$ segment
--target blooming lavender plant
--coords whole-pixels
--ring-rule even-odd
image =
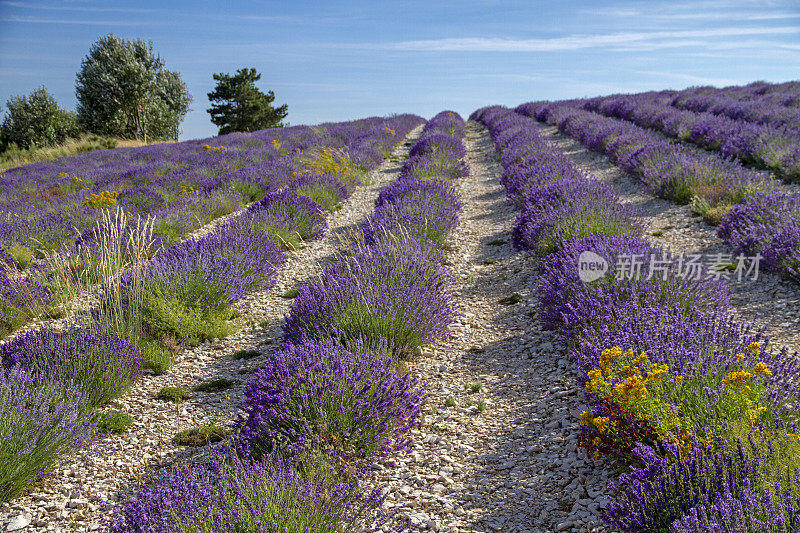
[[[448,233],[455,229],[458,223],[458,217],[461,207],[459,196],[453,187],[439,179],[421,180],[416,178],[398,179],[382,190],[376,202],[376,210],[363,224],[362,229],[365,241],[369,244],[401,238],[411,237],[422,242],[429,242],[438,246],[443,246]]]
[[[767,527],[763,529],[743,529],[747,531],[790,531],[798,524],[797,475],[793,475],[783,482],[779,481],[763,491],[759,488],[765,462],[769,460],[769,454],[765,457],[752,439],[748,444],[727,445],[718,451],[695,447],[685,454],[674,448],[675,462],[658,457],[652,448],[641,446],[635,452],[644,465],[622,476],[615,487],[621,492],[603,514],[605,520],[623,531],[637,532],[720,531],[739,531],[747,522]],[[719,517],[722,521],[710,524],[710,529],[705,529],[701,524],[709,518]],[[724,529],[725,522],[733,523],[737,529]],[[738,515],[737,509],[746,509],[753,513]]]
[[[401,242],[381,243],[343,253],[336,259],[326,265],[318,280],[302,289],[292,305],[283,329],[285,342],[299,343],[308,338],[323,339],[334,335],[351,340],[364,336],[372,343],[388,338],[399,351],[412,352],[422,345],[443,336],[455,313],[446,287],[452,276],[442,265],[439,253],[410,238]]]
[[[266,234],[275,236],[281,243],[290,247],[295,247],[302,241],[317,239],[323,235],[326,226],[325,213],[319,204],[307,197],[299,195],[293,191],[287,190],[269,194],[248,208],[248,213],[237,219],[236,223],[250,226]]]
[[[223,336],[229,332],[231,325],[228,321],[235,316],[230,306],[251,292],[269,287],[274,281],[277,270],[283,259],[282,251],[272,236],[261,232],[247,224],[248,219],[234,221],[221,230],[200,239],[193,239],[167,249],[156,256],[147,266],[144,276],[142,319],[149,333],[157,338],[175,334],[180,338],[211,338]]]
[[[129,342],[95,327],[73,328],[62,331],[44,329],[26,333],[0,346],[0,366],[6,370],[20,366],[39,382],[64,381],[83,387],[87,394],[86,402],[93,408],[121,395],[139,374],[141,369],[140,353]]]
[[[665,306],[671,308],[675,306],[685,314],[693,309],[727,309],[729,298],[723,282],[702,275],[695,279],[679,275],[677,263],[668,260],[664,271],[652,276],[633,276],[619,279],[610,271],[600,279],[587,283],[579,278],[578,263],[581,252],[590,251],[600,256],[610,265],[617,265],[621,256],[667,260],[666,251],[636,238],[609,236],[599,234],[577,240],[560,251],[549,256],[547,262],[542,264],[542,274],[538,289],[541,295],[540,316],[544,327],[558,331],[565,339],[574,339],[577,334],[591,330],[601,331],[605,328],[614,328],[631,313],[640,308]]]
[[[416,379],[409,374],[403,376],[395,375],[389,347],[374,353],[365,340],[356,340],[348,350],[331,339],[288,345],[273,353],[263,368],[256,373],[245,391],[244,414],[236,424],[241,430],[241,445],[253,456],[288,447],[308,448],[324,454],[332,460],[349,464],[353,461],[371,461],[408,448],[410,441],[407,432],[419,424],[420,410],[423,394]]]
[[[637,236],[641,234],[640,225],[635,221],[633,211],[628,207],[619,203],[611,187],[606,184],[593,180],[579,179],[566,179],[538,187],[532,187],[527,192],[522,210],[515,224],[512,234],[513,243],[517,248],[534,250],[540,255],[544,256],[563,248],[573,241],[593,234]]]
[[[752,255],[759,254],[763,255],[763,264],[765,268],[785,272],[790,275],[796,273],[799,265],[797,258],[800,251],[800,195],[777,191],[772,193],[756,195],[743,204],[735,206],[722,220],[717,233],[724,241],[732,245],[737,252]]]
[[[328,473],[301,473],[295,468],[296,458],[290,459],[274,454],[255,460],[241,458],[222,449],[214,453],[212,460],[203,464],[173,466],[158,473],[154,480],[125,501],[105,529],[106,533],[186,533],[200,531],[245,531],[303,533],[335,533],[343,530],[356,531],[382,527],[398,533],[407,529],[406,521],[394,521],[380,509],[384,499],[379,489],[366,493],[362,492],[356,477],[346,481],[337,481]]]
[[[89,405],[90,399],[85,389],[67,379],[54,381],[42,380],[18,366],[0,369],[0,502],[5,502],[21,494],[41,475],[45,475],[54,464],[58,456],[82,446],[91,438],[94,428]]]

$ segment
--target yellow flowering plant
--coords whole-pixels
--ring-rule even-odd
[[[626,416],[606,416],[616,411],[607,409],[599,417],[585,411],[580,421],[593,438],[587,441],[590,445],[600,439],[606,447],[626,451],[634,446],[636,442],[629,442],[631,428],[622,425],[640,424],[644,426],[658,442],[669,443],[688,450],[694,440],[706,445],[713,444],[718,436],[732,440],[745,437],[759,421],[772,415],[766,401],[767,391],[766,380],[772,373],[763,361],[746,368],[740,365],[746,357],[737,357],[739,364],[719,372],[684,376],[671,371],[668,365],[651,362],[646,352],[636,354],[631,348],[624,352],[617,346],[603,351],[596,367],[589,372],[586,389],[597,396],[601,404],[613,406]],[[760,344],[754,343],[747,348],[754,356],[760,354]],[[632,434],[640,435],[643,431],[641,427]]]
[[[300,161],[306,171],[324,174],[329,174],[334,175],[345,183],[352,184],[358,184],[362,183],[367,170],[362,166],[352,161],[344,154],[329,148],[310,151],[301,157]]]
[[[217,147],[213,147],[207,144],[203,146],[203,151],[213,151],[217,152],[221,154],[225,154],[228,152],[227,151],[226,147],[222,146]]]
[[[84,199],[83,205],[90,207],[105,208],[110,208],[116,205],[119,193],[116,191],[110,191],[106,190],[99,193],[95,193],[91,194]]]

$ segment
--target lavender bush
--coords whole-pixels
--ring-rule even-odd
[[[359,488],[357,479],[338,481],[323,473],[304,474],[297,471],[292,461],[277,455],[269,455],[256,461],[218,451],[212,460],[203,464],[174,466],[159,473],[150,485],[145,486],[124,502],[111,523],[104,529],[108,533],[185,533],[200,531],[252,531],[302,533],[334,533],[344,530],[358,531],[390,524],[385,514],[380,510],[383,500],[379,490],[364,494]],[[389,529],[398,532],[407,529],[401,521]]]
[[[733,208],[723,219],[718,229],[718,236],[733,247],[737,252],[749,255],[762,254],[764,268],[785,272],[800,282],[800,225],[800,195],[781,192],[775,192],[768,194],[762,194],[752,197],[746,202]]]
[[[604,518],[612,525],[624,531],[698,532],[703,531],[794,531],[799,524],[798,473],[793,473],[780,480],[768,482],[762,487],[765,464],[771,460],[769,451],[765,456],[754,442],[746,444],[738,443],[715,452],[696,447],[686,454],[672,448],[677,460],[671,461],[658,457],[652,448],[640,446],[636,453],[644,465],[621,477],[617,487],[621,494],[604,513]]]
[[[440,247],[444,245],[447,235],[458,225],[458,217],[461,207],[458,195],[452,186],[439,179],[422,180],[415,178],[399,179],[382,190],[377,201],[374,213],[363,223],[362,230],[365,241],[369,244],[385,241],[390,241],[410,237],[421,242],[428,242]]]
[[[407,431],[419,424],[420,408],[423,396],[416,379],[409,374],[402,376],[394,374],[392,357],[373,353],[365,342],[355,341],[350,349],[346,349],[331,339],[290,344],[272,354],[263,368],[256,373],[245,391],[244,413],[236,424],[241,430],[241,442],[251,455],[259,457],[265,452],[293,447],[310,449],[326,455],[332,460],[349,464],[353,461],[370,461],[407,448],[410,442]]]
[[[141,361],[139,351],[127,341],[93,326],[59,331],[44,329],[26,333],[17,337],[13,341],[0,345],[0,366],[7,371],[17,366],[21,366],[40,383],[62,381],[72,383],[83,388],[87,394],[86,403],[93,407],[101,405],[121,395],[139,374],[141,369]]]
[[[193,239],[159,253],[148,265],[144,277],[142,319],[148,332],[156,338],[172,335],[182,338],[204,339],[225,336],[232,326],[229,321],[235,316],[230,306],[251,292],[269,287],[274,281],[275,275],[283,259],[281,250],[270,235],[256,231],[253,227],[234,221],[222,230],[200,239]]]
[[[325,213],[319,204],[308,198],[288,190],[269,194],[248,208],[248,213],[242,216],[237,222],[252,227],[258,231],[275,237],[283,245],[294,249],[303,241],[316,239],[322,236],[326,226]]]
[[[372,343],[388,338],[398,350],[409,352],[444,335],[454,315],[454,311],[446,287],[452,275],[441,264],[441,259],[437,252],[409,238],[402,242],[382,243],[346,252],[326,265],[318,280],[302,289],[292,305],[283,330],[286,342],[300,343],[305,339],[323,339],[334,335],[351,340],[364,336]]]
[[[703,269],[697,280],[679,275],[677,262],[670,262],[663,272],[657,273],[649,279],[647,275],[618,279],[613,271],[620,261],[620,257],[638,257],[646,264],[648,258],[668,260],[667,251],[638,239],[624,236],[593,235],[576,241],[548,258],[542,266],[542,273],[537,291],[541,294],[540,317],[545,328],[557,330],[566,340],[583,331],[614,327],[631,312],[648,307],[677,307],[684,314],[694,309],[727,309],[729,298],[723,282],[706,276]],[[578,269],[578,259],[583,251],[594,252],[613,266],[605,276],[589,283],[580,280]]]
[[[526,193],[522,210],[515,224],[512,234],[513,243],[517,248],[535,250],[541,257],[562,249],[576,239],[596,234],[603,234],[609,236],[636,236],[641,234],[640,226],[634,219],[634,214],[630,208],[619,203],[611,187],[598,181],[581,179],[566,179],[538,187],[532,186]]]
[[[40,476],[45,475],[54,464],[57,457],[86,443],[92,435],[94,429],[88,395],[84,388],[67,380],[43,381],[17,366],[0,370],[0,502],[6,502],[21,494]]]

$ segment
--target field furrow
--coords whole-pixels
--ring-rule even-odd
[[[451,327],[452,337],[425,349],[422,356],[409,362],[410,369],[427,383],[428,396],[424,425],[415,431],[413,454],[397,459],[398,467],[385,466],[377,476],[391,490],[386,506],[406,515],[425,528],[441,531],[543,531],[586,530],[597,526],[597,513],[609,475],[602,462],[587,458],[578,447],[578,421],[584,406],[582,388],[555,337],[541,328],[535,315],[537,307],[535,258],[512,248],[509,235],[517,213],[498,180],[502,172],[489,133],[470,121],[465,142],[471,174],[457,183],[463,206],[462,222],[450,238],[449,260],[457,275],[456,297],[463,314]]]

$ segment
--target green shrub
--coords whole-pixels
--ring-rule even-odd
[[[172,298],[162,295],[156,296],[150,295],[144,299],[142,309],[142,318],[146,329],[149,334],[156,338],[174,335],[180,338],[207,340],[224,337],[238,330],[241,324],[235,319],[239,316],[231,309],[212,306],[190,306],[176,298]]]
[[[29,248],[25,246],[15,244],[6,248],[6,252],[14,259],[17,268],[24,269],[28,266],[35,257],[34,252]]]
[[[189,393],[179,387],[164,387],[157,392],[156,398],[166,402],[177,403],[181,403],[190,397]]]
[[[200,384],[194,387],[194,391],[200,392],[213,393],[220,392],[233,386],[237,382],[226,378],[216,378]]]
[[[35,147],[52,146],[78,134],[78,127],[75,114],[59,107],[56,101],[48,92],[45,87],[38,87],[30,95],[18,96],[12,96],[6,103],[7,113],[3,121],[0,133],[0,141],[4,147],[16,147],[24,149]]]
[[[233,354],[233,358],[236,360],[248,359],[256,357],[262,354],[259,350],[252,349],[248,350],[241,350],[237,351]]]
[[[121,434],[126,432],[134,422],[134,418],[124,413],[117,411],[106,411],[97,414],[97,431],[100,433],[104,433]]]
[[[473,382],[473,383],[465,385],[465,389],[470,391],[472,393],[476,393],[481,391],[482,389],[482,384],[479,382]]]
[[[305,196],[317,203],[324,209],[330,212],[338,210],[341,206],[342,199],[334,188],[323,184],[309,185],[303,186],[297,189],[297,194],[301,196]]]
[[[194,447],[203,446],[208,444],[222,441],[229,433],[229,431],[215,424],[209,424],[180,431],[173,439],[173,443],[177,445]]]
[[[506,297],[502,298],[497,302],[503,305],[512,305],[521,302],[523,299],[520,294],[516,292]]]
[[[142,338],[138,340],[138,344],[142,357],[142,361],[143,367],[152,371],[158,375],[163,375],[173,366],[173,351],[169,348],[165,346],[162,342],[148,338]]]
[[[292,299],[296,298],[299,294],[300,293],[300,289],[296,288],[292,288],[285,291],[282,295],[282,297],[286,299]]]

